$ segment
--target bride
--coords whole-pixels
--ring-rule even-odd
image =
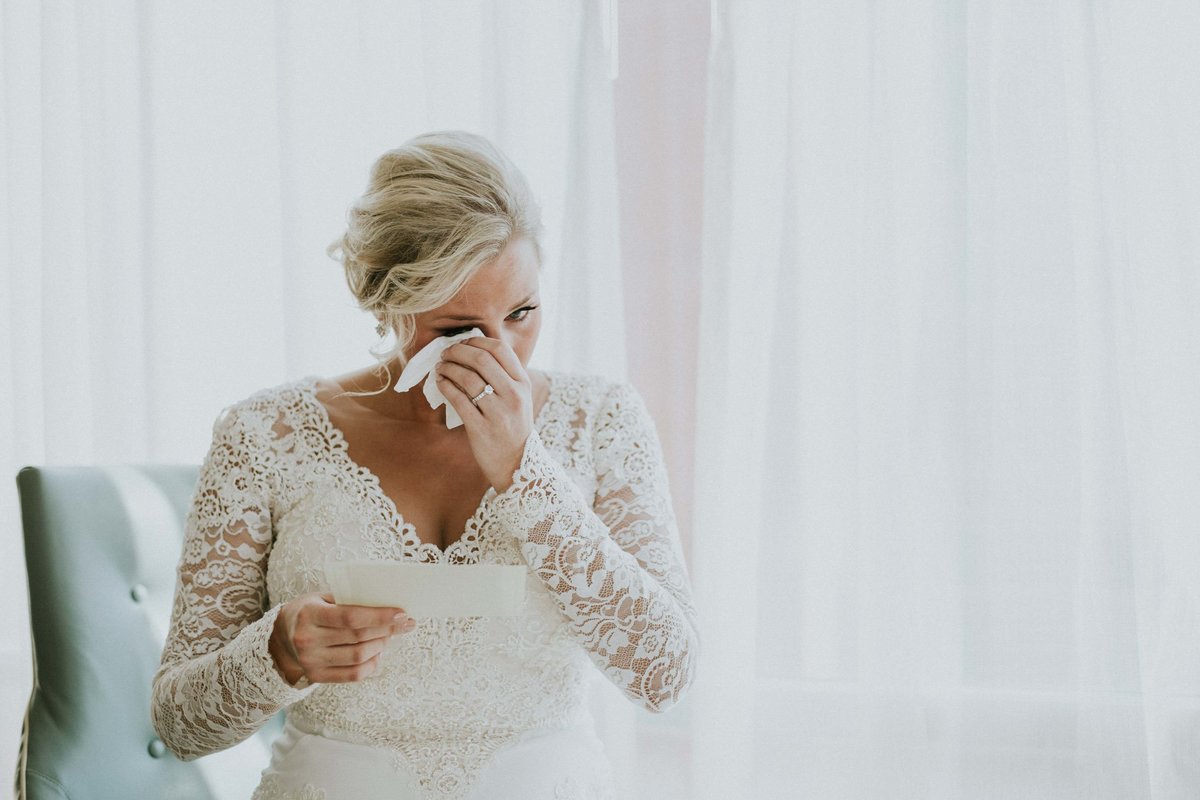
[[[677,702],[693,679],[699,646],[697,622],[654,423],[632,385],[576,372],[526,369],[541,327],[539,216],[522,175],[487,140],[469,133],[445,132],[418,136],[375,162],[367,191],[351,209],[346,234],[334,247],[359,305],[379,319],[379,335],[394,334],[396,344],[371,367],[328,378],[311,376],[262,390],[226,408],[216,421],[186,523],[171,625],[153,688],[153,722],[161,738],[181,759],[194,759],[245,739],[283,708],[287,720],[253,798],[397,798],[519,798],[554,800],[613,796],[612,774],[586,705],[586,674],[596,668],[634,703],[658,713]],[[401,608],[337,605],[329,593],[325,564],[352,559],[526,566],[525,604],[521,616],[412,618]]]

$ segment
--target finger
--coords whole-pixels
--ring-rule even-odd
[[[315,669],[307,674],[312,683],[342,683],[357,682],[374,674],[378,669],[380,657],[378,655],[360,665],[329,667]]]
[[[384,627],[393,623],[397,615],[405,613],[403,608],[348,605],[322,605],[313,607],[312,620],[319,627],[340,628],[359,628]]]
[[[325,646],[352,644],[390,636],[404,631],[411,619],[405,616],[402,621],[398,621],[388,626],[375,626],[367,628],[318,628],[321,643]]]
[[[485,350],[489,352],[511,380],[517,381],[528,380],[528,375],[526,370],[515,353],[509,345],[502,340],[483,337],[472,337],[471,339],[465,340],[460,344]]]
[[[449,379],[469,397],[474,397],[484,390],[486,382],[483,377],[473,370],[453,362],[442,362],[435,367],[437,374]]]
[[[471,402],[470,398],[457,386],[453,382],[441,375],[437,375],[437,385],[453,408],[457,411],[464,424],[470,422],[476,425],[482,417],[481,411]]]
[[[300,627],[295,630],[290,641],[292,657],[302,664],[307,660],[311,663],[313,658],[312,654],[320,650],[343,645],[350,645],[382,638],[386,639],[394,635],[409,633],[416,628],[417,621],[402,614],[397,616],[397,621],[388,626],[380,626],[369,628],[344,628],[322,627],[309,624]],[[318,659],[315,663],[319,666],[325,662]]]
[[[353,666],[363,664],[382,652],[390,638],[386,636],[367,641],[319,648],[306,653],[301,663],[311,680],[313,671],[330,667]]]
[[[444,351],[442,363],[454,363],[473,370],[498,391],[515,385],[520,379],[514,378],[498,360],[491,350],[461,342],[458,347],[448,348]],[[461,387],[469,391],[471,385]],[[510,349],[501,342],[496,343]]]

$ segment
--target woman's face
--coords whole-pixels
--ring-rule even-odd
[[[440,307],[414,316],[415,337],[406,355],[410,357],[436,338],[461,333],[477,326],[486,337],[502,340],[509,345],[523,365],[527,365],[536,344],[541,325],[538,260],[534,246],[527,238],[515,238],[508,243],[498,256],[479,269],[452,300]]]

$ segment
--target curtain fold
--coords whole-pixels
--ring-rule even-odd
[[[1198,59],[1189,44],[1200,32],[1200,15],[1188,4],[922,2],[720,2],[713,3],[699,351],[693,565],[708,648],[693,705],[693,797],[946,798],[1186,798],[1200,792],[1200,647],[1196,476],[1200,474],[1197,184]]]

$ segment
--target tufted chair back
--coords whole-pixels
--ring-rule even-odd
[[[177,760],[155,736],[149,714],[152,677],[158,665],[169,622],[184,519],[197,477],[197,467],[156,465],[109,467],[25,467],[17,476],[22,512],[34,655],[34,683],[24,723],[17,777],[17,796],[23,800],[117,798],[230,800],[249,796],[269,758],[269,743],[280,727],[276,723],[235,748],[188,763]]]

